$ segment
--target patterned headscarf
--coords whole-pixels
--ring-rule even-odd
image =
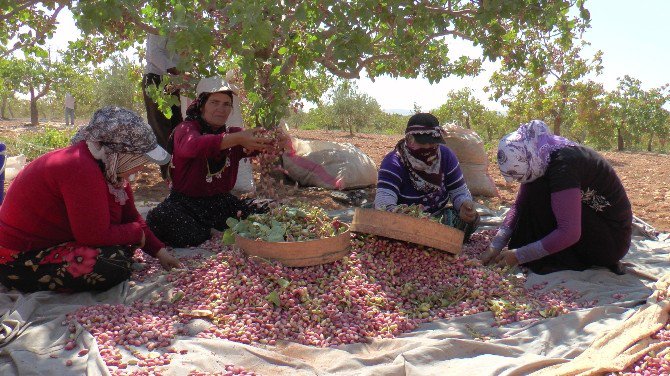
[[[544,175],[550,160],[550,156],[552,152],[568,146],[576,146],[576,143],[565,138],[551,134],[546,124],[539,120],[534,120],[528,123],[523,124],[515,131],[503,137],[499,143],[497,158],[500,171],[507,182],[516,181],[522,183],[529,183]]]
[[[94,114],[88,125],[77,132],[71,140],[72,145],[85,140],[94,158],[102,162],[106,179],[110,187],[110,191],[122,205],[127,198],[123,189],[127,182],[123,179],[119,178],[118,174],[126,172],[151,160],[144,154],[154,150],[157,146],[156,137],[148,124],[136,113],[121,107],[110,106],[97,110]]]
[[[444,173],[441,167],[441,152],[439,147],[434,150],[413,150],[407,146],[407,142],[408,137],[421,137],[426,141],[433,143],[444,143],[441,132],[438,119],[434,115],[427,113],[414,114],[409,120],[405,132],[405,138],[399,141],[396,146],[396,150],[402,163],[407,170],[414,188],[421,192],[432,192],[441,190],[444,177]]]

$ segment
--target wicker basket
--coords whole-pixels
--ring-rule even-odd
[[[244,251],[246,254],[271,259],[276,260],[287,266],[294,267],[302,267],[311,266],[335,262],[348,254],[351,238],[351,232],[348,230],[343,233],[332,237],[305,241],[285,242],[271,242],[260,240],[253,240],[236,235],[235,241],[235,245]]]
[[[427,246],[458,255],[461,251],[465,232],[430,220],[417,218],[406,215],[373,209],[368,209],[356,208],[351,227],[351,231],[376,235],[404,241]]]

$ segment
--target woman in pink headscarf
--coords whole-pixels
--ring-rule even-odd
[[[494,262],[502,266],[522,264],[539,274],[545,274],[561,270],[584,270],[593,266],[603,266],[619,274],[623,272],[619,262],[626,254],[630,246],[632,230],[632,214],[631,205],[621,182],[611,165],[595,151],[562,137],[552,135],[544,122],[535,119],[529,123],[521,125],[519,129],[503,137],[499,144],[498,162],[501,173],[508,182],[516,181],[521,183],[516,200],[491,243],[491,248],[481,257],[484,263]]]

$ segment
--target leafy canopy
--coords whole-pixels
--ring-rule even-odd
[[[472,75],[479,72],[482,61],[465,56],[449,57],[450,42],[455,38],[469,41],[483,49],[483,58],[493,60],[503,56],[509,64],[523,64],[526,58],[526,41],[519,37],[527,30],[553,31],[561,35],[569,32],[578,23],[569,13],[570,8],[579,8],[581,19],[589,19],[582,0],[424,0],[420,2],[403,0],[354,0],[350,1],[328,0],[286,1],[266,0],[100,0],[82,1],[60,0],[44,1],[0,0],[0,19],[6,23],[0,30],[0,41],[19,40],[11,48],[25,48],[44,44],[44,36],[51,36],[55,28],[54,15],[65,7],[69,7],[84,37],[73,45],[78,55],[90,61],[101,61],[112,53],[142,42],[147,32],[171,36],[173,43],[169,46],[183,57],[179,69],[200,75],[221,74],[235,67],[256,123],[268,127],[276,125],[293,100],[300,98],[318,99],[329,84],[328,77],[359,78],[364,72],[373,79],[381,75],[412,78],[422,74],[433,83],[449,75]]]

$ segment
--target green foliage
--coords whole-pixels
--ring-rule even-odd
[[[17,155],[22,154],[26,156],[27,160],[32,160],[43,154],[56,149],[68,146],[72,137],[74,136],[75,130],[71,129],[67,130],[62,130],[51,127],[44,127],[46,128],[20,133],[17,137],[11,138],[4,136],[0,136],[0,142],[5,143],[9,155]]]
[[[349,131],[352,136],[356,132],[395,134],[399,134],[403,132],[406,124],[407,118],[403,116],[385,113],[374,99],[357,91],[356,85],[350,82],[344,81],[337,87],[329,98],[330,102],[306,112],[299,111],[290,115],[287,121],[289,127],[308,130],[316,129]]]
[[[233,65],[237,67],[251,116],[258,125],[268,127],[275,126],[297,99],[317,100],[325,91],[329,77],[358,78],[364,70],[370,78],[386,75],[411,78],[422,75],[433,83],[449,75],[473,75],[479,72],[482,61],[464,56],[451,57],[449,53],[451,38],[467,40],[483,49],[484,58],[492,60],[504,56],[510,66],[522,65],[526,60],[526,30],[555,31],[562,41],[570,40],[575,21],[568,11],[572,8],[579,8],[580,17],[589,17],[581,0],[457,1],[427,0],[418,7],[414,1],[401,0],[383,3],[370,0],[342,1],[330,0],[310,2],[258,0],[254,1],[228,0],[209,2],[186,0],[141,0],[73,1],[65,0],[29,2],[18,7],[5,0],[1,4],[0,19],[6,22],[0,30],[0,40],[7,41],[20,34],[25,37],[21,48],[43,45],[43,36],[53,34],[55,14],[64,7],[69,7],[84,38],[71,44],[79,58],[98,63],[114,52],[125,50],[137,42],[142,43],[146,32],[170,36],[174,42],[168,47],[184,57],[178,69],[201,76],[224,73]]]
[[[343,129],[349,130],[351,136],[354,132],[359,129],[362,124],[368,124],[373,116],[381,111],[379,104],[374,99],[367,95],[358,93],[355,84],[345,81],[334,91],[331,97],[332,104],[331,109],[334,117]]]
[[[109,67],[96,70],[95,76],[96,76],[97,85],[93,88],[95,96],[96,108],[113,105],[123,107],[133,110],[139,113],[144,113],[144,104],[141,90],[142,72],[141,67],[135,64],[126,57],[119,55],[115,55],[110,61]]]
[[[526,30],[522,36],[526,50],[524,54],[526,58],[524,64],[518,65],[504,57],[501,68],[491,76],[490,86],[486,89],[491,92],[491,98],[497,100],[509,108],[508,116],[518,123],[522,123],[532,119],[542,119],[553,128],[553,133],[559,135],[575,123],[575,99],[580,85],[589,73],[599,74],[602,70],[601,59],[602,54],[599,50],[590,60],[581,56],[583,49],[588,43],[582,41],[578,44],[573,43],[588,26],[588,21],[573,24],[570,33],[557,33],[551,29]]]
[[[37,56],[46,57],[49,53],[43,48],[48,38],[52,37],[56,29],[56,17],[60,11],[66,7],[69,2],[63,1],[40,1],[30,2],[10,0],[0,0],[0,46],[8,46],[4,51],[0,50],[0,57],[9,55],[15,51],[22,51],[26,54],[32,54]]]
[[[273,206],[269,212],[261,214],[253,214],[242,220],[227,218],[226,223],[229,228],[223,233],[223,241],[227,244],[234,244],[236,234],[249,239],[273,242],[296,241],[311,240],[335,236],[346,231],[347,227],[337,220],[331,220],[323,208],[311,207],[305,204],[296,204],[296,206]]]
[[[513,129],[513,125],[510,125],[505,116],[495,111],[488,110],[481,102],[473,96],[471,89],[463,89],[458,91],[452,91],[448,93],[446,102],[437,109],[430,111],[440,120],[441,124],[455,124],[461,127],[472,129],[480,135],[485,142],[496,140]]]
[[[617,133],[617,150],[627,149],[638,150],[643,149],[639,146],[646,144],[645,150],[649,151],[653,150],[654,137],[658,138],[664,148],[670,133],[669,122],[670,113],[662,107],[670,100],[670,92],[667,84],[660,87],[647,90],[642,89],[640,81],[627,75],[619,79],[617,90],[611,93],[608,98],[611,103],[610,121]]]

